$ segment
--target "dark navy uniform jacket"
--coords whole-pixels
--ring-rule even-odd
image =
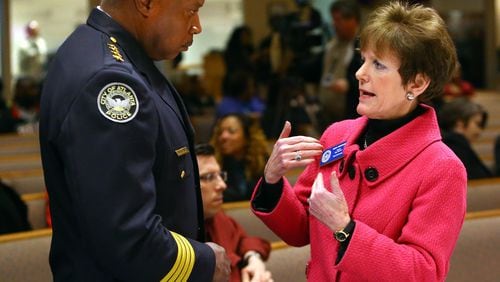
[[[42,94],[40,136],[43,167],[50,200],[53,228],[50,262],[55,281],[212,281],[215,264],[214,252],[204,243],[203,212],[196,159],[194,152],[193,130],[179,95],[155,67],[137,41],[118,24],[103,12],[94,9],[85,25],[78,27],[61,46],[51,65]]]

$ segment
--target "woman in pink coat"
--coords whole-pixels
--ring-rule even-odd
[[[257,185],[252,198],[252,210],[288,244],[296,246],[311,245],[311,258],[306,268],[307,281],[444,281],[449,269],[449,261],[463,223],[466,207],[466,172],[461,162],[442,141],[434,109],[424,103],[442,93],[443,86],[449,79],[456,63],[456,54],[454,46],[442,20],[432,8],[392,3],[375,10],[360,35],[361,54],[364,61],[356,75],[359,82],[360,96],[357,110],[361,117],[332,124],[324,133],[319,141],[310,137],[300,136],[288,137],[292,126],[287,122],[264,170],[264,177]],[[284,176],[289,169],[308,165],[293,188]]]

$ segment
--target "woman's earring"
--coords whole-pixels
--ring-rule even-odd
[[[409,101],[413,101],[415,98],[414,94],[410,92],[409,91],[406,95],[406,99]]]

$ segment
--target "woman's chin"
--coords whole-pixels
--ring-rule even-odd
[[[359,104],[358,105],[356,109],[357,113],[362,116],[366,116],[367,114],[367,109],[365,105]]]

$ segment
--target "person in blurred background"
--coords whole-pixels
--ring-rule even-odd
[[[488,115],[484,108],[480,105],[465,98],[457,98],[443,105],[439,113],[439,123],[442,130],[443,142],[452,149],[454,153],[458,156],[463,163],[467,171],[467,175],[468,179],[474,179],[492,177],[494,176],[493,171],[485,165],[471,145],[479,138],[487,123]]]
[[[26,38],[21,43],[19,49],[19,65],[20,75],[25,76],[30,76],[38,80],[42,80],[45,74],[45,70],[47,59],[47,48],[46,41],[41,36],[39,23],[35,20],[31,20],[25,27]]]
[[[443,95],[445,99],[451,99],[463,97],[467,98],[471,98],[475,94],[475,90],[473,85],[469,82],[463,79],[462,72],[460,64],[457,64],[455,71],[451,80],[445,85],[444,90],[444,95]]]
[[[296,10],[287,16],[286,44],[292,53],[292,61],[288,66],[288,75],[302,78],[306,84],[312,84],[316,85],[320,78],[321,74],[321,62],[324,45],[324,39],[323,20],[321,14],[312,4],[310,0],[295,0]]]
[[[235,113],[250,116],[256,118],[260,118],[265,108],[265,104],[258,95],[254,76],[248,71],[239,70],[227,74],[222,98],[216,107],[216,117],[219,118],[225,115]]]
[[[245,25],[234,28],[226,45],[224,53],[224,59],[226,66],[226,73],[229,74],[235,71],[244,71],[248,72],[252,74],[255,70],[255,49],[253,43],[253,34],[251,28]]]
[[[323,129],[332,122],[347,118],[354,118],[359,116],[356,110],[359,95],[358,84],[355,74],[361,65],[361,58],[359,52],[355,50],[355,40],[360,25],[361,15],[360,6],[353,0],[339,0],[332,3],[330,7],[330,11],[335,32],[335,36],[328,42],[323,60],[323,70],[320,84],[319,99],[321,106],[321,113],[323,117]]]
[[[222,171],[215,157],[215,152],[213,146],[206,144],[198,144],[195,148],[199,170],[205,222],[205,228],[207,235],[207,239],[216,243],[224,247],[231,261],[231,281],[236,282],[241,281],[268,282],[272,281],[270,272],[266,270],[264,261],[268,259],[271,250],[269,242],[259,237],[248,236],[242,226],[232,218],[225,214],[222,209],[223,199],[223,193],[226,188],[227,172]]]
[[[11,115],[14,122],[15,130],[18,133],[29,134],[38,132],[38,127],[40,107],[40,85],[37,79],[29,76],[27,77],[21,77],[16,81],[15,85],[13,103],[10,109]]]
[[[268,157],[269,157],[268,144],[265,136],[257,120],[241,114],[229,114],[217,120],[210,143],[215,147],[217,160],[222,166],[223,170],[228,171],[228,178],[227,182],[228,188],[224,192],[224,199],[226,202],[233,201],[242,201],[250,199],[254,186],[261,175]]]

